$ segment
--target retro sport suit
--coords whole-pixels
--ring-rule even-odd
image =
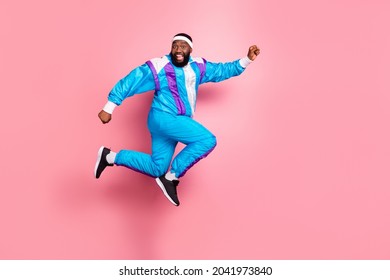
[[[152,177],[159,177],[166,173],[171,165],[171,171],[178,178],[182,177],[196,162],[205,157],[216,147],[216,137],[202,125],[192,118],[195,110],[197,94],[199,85],[208,82],[219,82],[241,74],[249,63],[243,59],[225,63],[215,63],[209,62],[202,58],[190,58],[189,63],[183,67],[176,67],[172,62],[169,54],[160,58],[155,58],[136,68],[116,84],[109,94],[108,101],[115,106],[120,105],[125,98],[148,91],[155,90],[154,97],[148,117],[148,126],[152,139],[152,154],[148,154],[131,150],[120,150],[115,159],[115,165],[124,166]],[[178,141],[187,146],[171,161]]]

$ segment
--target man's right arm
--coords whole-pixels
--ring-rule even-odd
[[[151,70],[147,64],[143,64],[130,72],[127,76],[122,79],[115,85],[111,91],[108,96],[108,101],[98,115],[102,123],[107,123],[111,120],[111,116],[114,110],[117,106],[121,105],[124,100],[128,97],[155,89],[155,83],[153,75]]]
[[[112,113],[109,113],[104,110],[104,109],[99,112],[98,116],[102,122],[104,124],[108,123],[111,119]]]

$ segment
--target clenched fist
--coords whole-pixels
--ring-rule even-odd
[[[108,123],[111,119],[111,114],[108,113],[103,110],[98,114],[98,115],[103,124]]]
[[[253,61],[253,60],[257,59],[256,58],[260,53],[260,49],[255,45],[254,45],[249,48],[248,55],[247,55],[249,59]]]

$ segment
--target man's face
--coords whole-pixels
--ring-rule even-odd
[[[192,52],[192,48],[190,47],[188,43],[182,40],[177,40],[173,42],[172,43],[171,52],[171,56],[173,64],[176,66],[181,67],[185,66],[188,62],[190,57],[190,53]]]

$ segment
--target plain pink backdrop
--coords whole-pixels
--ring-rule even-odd
[[[0,259],[390,259],[390,130],[390,73],[389,4],[386,0],[322,1],[199,0],[194,2],[166,1],[89,1],[2,1],[0,5],[0,69],[2,114],[0,156]],[[174,207],[163,196],[153,179],[120,167],[107,170],[99,180],[94,179],[93,172],[97,150],[102,144],[117,150],[124,148],[150,152],[150,140],[146,125],[146,119],[153,92],[127,99],[115,112],[111,123],[103,126],[97,117],[113,85],[133,68],[152,58],[169,53],[171,36],[179,32],[188,32],[194,39],[194,54],[216,62],[242,58],[251,44],[258,44],[262,51],[260,57],[239,77],[217,84],[201,86],[196,118],[218,136],[218,146],[212,154],[189,171],[179,186],[181,207]]]

